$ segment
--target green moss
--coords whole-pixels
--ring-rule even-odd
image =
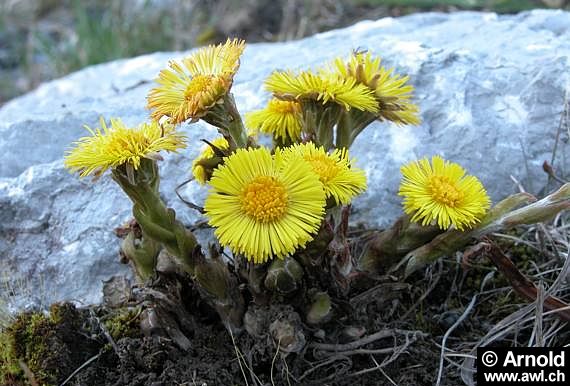
[[[3,384],[8,384],[9,380],[16,381],[23,384],[24,376],[19,364],[20,360],[29,367],[36,380],[42,384],[55,384],[55,378],[41,369],[42,358],[49,354],[47,342],[53,329],[53,325],[50,319],[41,313],[31,313],[29,312],[18,315],[13,323],[5,329],[1,335],[3,349],[1,357],[0,378]]]
[[[0,384],[7,385],[18,385],[23,383],[19,382],[22,378],[22,371],[14,357],[12,341],[4,330],[0,334]]]
[[[534,265],[544,260],[545,256],[539,251],[527,243],[508,238],[495,238],[497,244],[507,255],[520,271],[524,273],[532,272],[534,269]],[[524,235],[525,228],[515,228],[504,233],[507,235],[527,241],[532,242],[528,235]]]
[[[51,355],[49,342],[52,336],[55,327],[53,321],[48,317],[40,313],[25,313],[18,316],[15,321],[6,331],[11,348],[12,368],[19,365],[17,364],[20,360],[27,365],[38,383],[48,385],[55,384],[57,380],[55,374],[51,374],[45,370],[45,362]]]
[[[73,360],[82,360],[76,352],[79,345],[84,345],[86,351],[93,351],[84,342],[80,342],[77,337],[86,339],[81,332],[83,319],[73,305],[64,303],[51,306],[49,315],[41,312],[28,312],[20,314],[15,318],[14,322],[5,328],[0,334],[0,384],[15,385],[26,385],[26,377],[20,365],[21,362],[28,367],[36,382],[41,386],[56,385],[69,373],[70,369],[77,365]]]
[[[127,309],[125,310],[120,310],[103,322],[107,330],[113,339],[116,340],[126,337],[135,337],[140,335],[139,319],[138,316],[139,314],[138,309]]]
[[[85,361],[97,354],[105,351],[104,344],[106,340],[101,333],[101,326],[96,318],[91,317],[94,310],[77,310],[74,305],[67,303],[51,305],[49,314],[38,312],[28,312],[17,315],[11,324],[0,331],[0,385],[21,386],[31,383],[20,364],[26,365],[37,384],[43,386],[58,385]],[[125,337],[132,337],[140,335],[138,308],[113,311],[101,317],[101,321],[115,340]]]

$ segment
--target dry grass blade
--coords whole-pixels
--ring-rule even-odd
[[[299,377],[298,381],[302,381],[304,379],[321,368],[331,365],[335,365],[335,370],[332,374],[327,377],[316,380],[310,380],[314,384],[322,384],[326,381],[328,381],[335,378],[337,374],[345,374],[352,366],[352,360],[348,357],[340,355],[337,355],[322,361],[317,362],[312,364],[311,368],[306,371]]]
[[[63,386],[65,385],[75,376],[82,370],[88,366],[94,361],[98,359],[100,357],[101,353],[99,353],[89,359],[85,362],[79,367],[67,378],[58,386]]]
[[[503,289],[488,291],[489,300],[505,302],[502,311],[495,312],[503,317],[495,322],[491,314],[486,318],[494,324],[469,350],[460,368],[462,382],[469,386],[474,386],[473,374],[475,373],[475,355],[477,347],[485,347],[492,343],[505,345],[550,347],[563,345],[568,336],[568,323],[559,314],[570,312],[570,307],[557,304],[558,308],[548,311],[546,299],[556,298],[564,303],[568,303],[567,297],[570,292],[570,284],[567,279],[570,271],[568,221],[568,216],[562,213],[556,216],[552,224],[540,224],[517,229],[518,236],[498,234],[494,234],[493,237],[499,236],[502,240],[496,241],[502,245],[508,240],[513,243],[510,253],[519,266],[526,262],[529,266],[525,270],[525,275],[518,271],[524,278],[517,278],[523,285],[529,281],[536,290],[530,290],[532,304],[518,304],[507,300],[509,295]],[[502,314],[512,308],[512,313],[505,316]],[[521,256],[516,251],[521,249],[525,251]],[[514,265],[510,258],[507,264]],[[503,292],[502,299],[496,297]],[[539,283],[538,289],[533,282]]]
[[[559,124],[556,133],[555,141],[550,162],[550,163],[545,161],[543,167],[545,171],[549,177],[547,186],[548,188],[553,179],[558,182],[564,181],[555,175],[554,169],[552,166],[555,162],[561,135],[565,128],[568,133],[569,138],[570,136],[570,102],[568,94],[568,90],[565,95],[564,102],[564,106],[563,110],[561,114]]]
[[[242,354],[237,346],[234,336],[231,329],[229,329],[230,337],[231,337],[235,352],[243,379],[244,379],[245,383],[246,386],[249,386],[248,380],[244,370],[243,366],[244,364],[247,368],[247,363],[245,363],[245,359],[243,358],[243,354]],[[244,362],[242,365],[242,361]]]
[[[475,305],[478,295],[479,294],[475,294],[472,298],[470,302],[462,314],[457,320],[446,332],[442,340],[440,358],[440,362],[437,375],[436,386],[440,385],[443,373],[443,366],[445,358],[445,352],[446,344],[447,340],[451,334],[467,317],[471,312]],[[486,284],[493,276],[493,272],[489,272],[485,277],[482,282],[480,292],[482,292]]]
[[[31,370],[29,368],[26,363],[19,359],[18,363],[24,374],[27,380],[30,382],[31,386],[40,386]]]
[[[493,243],[488,242],[482,244],[484,248],[486,257],[488,256],[509,281],[514,290],[521,296],[530,301],[536,301],[538,297],[538,289],[534,283],[521,273],[507,256]],[[550,295],[545,297],[544,302],[544,307],[552,311],[556,311],[559,317],[566,321],[570,321],[570,312],[567,308],[569,305],[556,297]]]
[[[533,339],[534,337],[535,346],[544,347],[543,321],[543,313],[545,297],[545,292],[543,283],[540,281],[537,287],[537,294],[535,316],[535,322],[531,339],[529,341],[529,346],[533,346]]]

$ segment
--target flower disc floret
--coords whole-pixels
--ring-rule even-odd
[[[225,158],[224,165],[218,167],[209,182],[211,189],[204,206],[205,212],[221,244],[230,247],[234,253],[242,254],[255,263],[262,263],[275,256],[281,258],[293,253],[312,239],[314,234],[318,231],[324,215],[325,195],[318,177],[312,170],[311,166],[300,157],[292,158],[286,163],[276,161],[267,148],[239,149],[233,154]]]
[[[314,171],[319,175],[321,182],[326,185],[333,181],[335,177],[337,177],[342,170],[341,166],[340,166],[336,157],[332,157],[327,154],[323,152],[319,152],[309,153],[304,156],[304,159],[310,163]]]
[[[261,223],[267,223],[280,220],[286,212],[288,200],[288,195],[285,187],[282,182],[271,176],[258,176],[245,186],[240,196],[240,200],[244,211],[248,216]]]
[[[325,190],[327,197],[332,197],[337,204],[348,205],[354,197],[366,190],[366,177],[364,171],[354,166],[352,161],[349,157],[347,149],[336,149],[331,153],[327,153],[323,147],[317,147],[311,142],[303,144],[297,144],[281,150],[281,155],[286,163],[290,157],[301,156],[306,162],[310,164],[313,170],[318,176]]]
[[[101,118],[101,128],[93,129],[86,126],[91,135],[80,139],[74,143],[76,147],[66,152],[64,165],[73,172],[79,171],[81,178],[91,174],[100,175],[110,168],[115,168],[128,162],[136,171],[140,167],[141,158],[156,159],[158,152],[162,151],[175,152],[179,149],[186,147],[186,139],[184,135],[176,131],[172,125],[161,125],[156,122],[144,123],[132,128],[127,127],[120,119],[111,119],[109,128]]]
[[[409,163],[401,168],[403,178],[400,188],[399,194],[404,197],[404,208],[405,212],[412,215],[412,221],[419,222],[423,225],[435,223],[442,229],[447,229],[453,226],[460,230],[470,228],[480,221],[490,207],[490,200],[482,184],[476,177],[467,175],[465,171],[460,165],[446,161],[437,155],[431,158],[431,165],[427,158]]]
[[[245,42],[235,39],[229,40],[224,44],[205,47],[179,62],[171,61],[168,68],[161,71],[157,80],[158,87],[152,89],[148,96],[148,108],[152,110],[151,115],[154,120],[158,120],[165,116],[169,118],[175,124],[191,119],[197,119],[203,116],[221,100],[229,91],[232,85],[234,76],[239,67],[239,59],[245,46]]]
[[[251,112],[246,115],[246,124],[250,129],[257,130],[268,134],[272,134],[274,138],[279,138],[284,141],[288,139],[294,141],[298,141],[301,135],[303,118],[301,104],[295,101],[281,100],[273,97],[268,103],[265,109]]]

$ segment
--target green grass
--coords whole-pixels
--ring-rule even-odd
[[[246,6],[246,0],[227,2],[232,6],[220,6],[224,2],[202,1],[196,3],[179,0],[170,7],[152,6],[148,0],[146,4],[136,9],[127,8],[132,3],[110,0],[40,0],[43,12],[30,11],[26,14],[19,14],[7,4],[0,2],[0,30],[9,55],[17,60],[17,68],[11,69],[0,76],[0,104],[14,96],[36,86],[47,79],[58,77],[90,65],[157,51],[185,50],[195,46],[223,40],[226,34],[237,35],[250,41],[276,35],[263,35],[269,28],[267,20],[257,20],[254,30],[246,24],[236,26],[233,32],[224,28],[234,17],[237,10]],[[512,13],[546,6],[542,0],[349,0],[345,2],[346,9],[356,8],[363,18],[371,8],[381,7],[388,16],[393,9],[400,14],[454,8],[469,10],[484,10],[502,13]],[[258,0],[248,0],[247,4],[255,9]],[[51,20],[39,28],[39,22],[51,16]],[[287,0],[280,0],[275,8],[284,7]],[[52,17],[63,9],[64,18]],[[298,24],[284,30],[299,31]],[[339,18],[339,26],[343,24],[342,14]],[[296,24],[301,22],[295,19],[291,23]],[[565,8],[570,8],[566,0]],[[326,27],[334,28],[333,24]]]
[[[150,52],[170,50],[174,48],[176,37],[172,25],[173,13],[165,11],[154,12],[146,6],[133,18],[125,7],[125,3],[117,2],[106,4],[102,2],[96,6],[87,6],[83,1],[72,1],[74,26],[71,43],[58,41],[54,37],[36,34],[38,52],[46,56],[58,74],[64,74],[86,66],[126,57],[130,57]]]
[[[48,57],[58,76],[83,67],[119,58],[128,57],[150,52],[191,48],[187,40],[180,45],[180,40],[189,35],[193,27],[195,35],[203,44],[201,32],[208,31],[210,20],[221,16],[208,14],[206,20],[196,20],[205,16],[201,13],[214,11],[195,9],[193,13],[185,14],[181,4],[171,9],[152,8],[147,4],[133,15],[123,2],[114,2],[109,0],[89,1],[69,0],[72,6],[74,23],[72,43],[57,42],[53,37],[37,35],[38,51]],[[544,6],[542,2],[537,0],[382,0],[351,0],[353,5],[403,7],[427,10],[443,6],[453,6],[463,9],[483,9],[501,12],[516,12]]]

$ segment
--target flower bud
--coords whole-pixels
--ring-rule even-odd
[[[307,323],[314,325],[327,321],[331,317],[332,313],[332,306],[330,296],[325,292],[316,292],[312,297],[311,301],[312,301],[306,316]]]
[[[268,269],[267,275],[264,282],[266,288],[272,291],[278,292],[281,294],[290,294],[298,289],[304,272],[302,267],[293,257],[286,257],[285,259],[274,259]]]

